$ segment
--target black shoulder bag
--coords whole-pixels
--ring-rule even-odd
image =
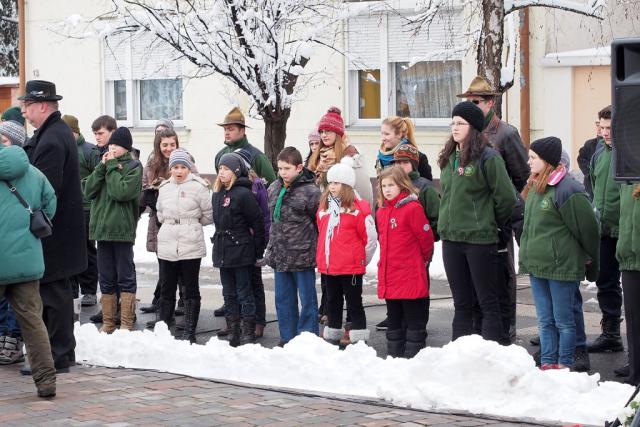
[[[11,191],[30,214],[30,230],[36,238],[41,239],[50,236],[52,233],[52,225],[51,221],[48,217],[42,210],[38,209],[34,211],[30,206],[23,198],[18,191],[17,188],[7,181],[4,181]]]

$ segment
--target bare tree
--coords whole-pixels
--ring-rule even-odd
[[[102,36],[128,33],[132,36],[151,33],[154,37],[173,48],[177,58],[184,58],[196,66],[199,75],[217,74],[223,76],[248,95],[251,101],[251,112],[261,117],[265,124],[264,146],[266,154],[274,164],[278,153],[284,146],[287,122],[290,116],[292,105],[311,75],[304,70],[314,51],[314,47],[323,46],[335,49],[340,21],[346,17],[339,2],[328,0],[179,0],[168,1],[148,0],[112,0],[113,10],[103,15],[88,20],[90,25],[99,29]],[[77,27],[82,18],[76,16],[67,18],[67,24],[72,23]],[[87,35],[86,27],[77,34]]]
[[[0,76],[18,76],[18,28],[17,7],[16,0],[0,0]]]

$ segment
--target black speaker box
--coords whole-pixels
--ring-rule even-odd
[[[627,38],[614,40],[611,46],[612,105],[612,134],[614,179],[618,181],[640,181],[640,38]]]

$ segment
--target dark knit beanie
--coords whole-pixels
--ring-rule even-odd
[[[244,177],[248,176],[248,172],[247,163],[242,156],[236,153],[227,153],[222,156],[219,162],[219,167],[224,166],[230,169],[238,178],[244,176]]]
[[[483,131],[485,119],[484,114],[480,108],[472,102],[468,101],[464,101],[457,104],[453,109],[452,113],[452,117],[457,116],[461,117],[465,120],[474,128],[479,132]]]
[[[23,116],[19,107],[11,107],[2,113],[1,120],[4,121],[8,121],[10,120],[15,121],[23,125],[24,127],[25,121],[25,120]]]
[[[552,137],[541,138],[531,143],[530,150],[534,151],[537,155],[552,166],[557,167],[560,162],[562,154],[562,144],[560,139],[552,136]]]
[[[114,144],[122,147],[130,151],[132,150],[132,136],[128,128],[124,127],[118,127],[112,134],[110,138],[108,143],[109,145]]]

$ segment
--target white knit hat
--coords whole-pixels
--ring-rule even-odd
[[[191,170],[192,168],[192,158],[190,154],[184,149],[178,148],[171,152],[169,162],[169,166],[170,168],[177,164],[181,164],[185,166]]]
[[[353,163],[351,157],[345,156],[340,163],[334,165],[328,170],[327,175],[327,182],[336,182],[340,183],[345,184],[351,187],[355,187],[356,179],[355,172],[351,164]]]

